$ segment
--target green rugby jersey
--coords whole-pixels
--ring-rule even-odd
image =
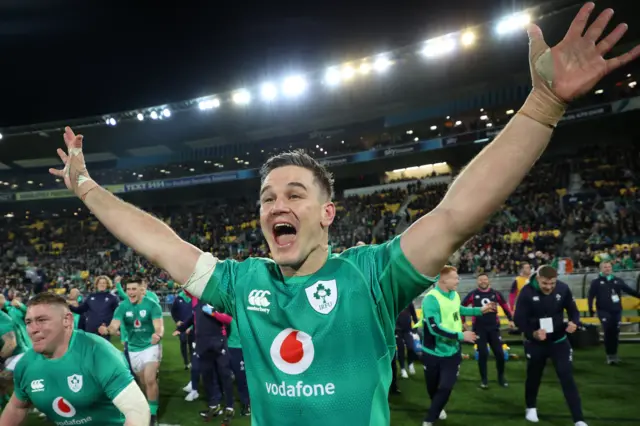
[[[231,322],[228,327],[229,331],[228,332],[228,339],[227,343],[229,348],[234,348],[241,349],[242,347],[239,334],[238,325],[234,316]]]
[[[79,322],[81,318],[81,315],[76,313],[73,313],[74,322],[74,326],[77,330],[78,328]],[[78,296],[77,301],[79,305],[82,304],[83,298],[82,296]]]
[[[13,320],[15,328],[16,338],[20,340],[25,350],[31,347],[31,341],[28,335],[25,323],[26,309],[26,305],[21,303],[18,307],[14,306],[9,302],[5,302],[5,309],[10,318]]]
[[[223,312],[231,314],[236,321],[244,354],[249,388],[252,400],[252,426],[324,426],[328,424],[347,424],[351,426],[377,426],[390,424],[388,393],[391,380],[391,362],[395,349],[395,324],[398,313],[436,280],[424,276],[414,269],[400,248],[400,236],[385,244],[355,247],[338,254],[329,254],[327,261],[319,271],[309,276],[284,277],[276,263],[265,258],[250,258],[242,262],[230,260],[220,261],[209,255],[202,255],[192,279],[186,284],[186,290]]]
[[[13,332],[15,336],[16,342],[16,346],[10,356],[14,356],[23,353],[26,349],[25,345],[24,338],[20,332],[18,325],[15,323],[9,315],[2,311],[0,311],[0,337],[8,333]],[[4,348],[4,340],[0,338],[0,349]]]
[[[19,401],[30,402],[58,426],[75,425],[123,426],[125,418],[113,404],[113,399],[133,381],[132,377],[123,355],[102,337],[79,330],[74,330],[67,352],[60,358],[50,359],[29,349],[18,363],[14,372],[14,395]]]
[[[460,295],[455,291],[445,292],[437,286],[426,294],[422,302],[424,332],[422,350],[432,355],[443,357],[454,356],[460,349],[460,342],[464,340],[463,336],[461,316],[477,316],[482,315],[482,308],[465,307],[460,305]]]
[[[129,352],[138,352],[152,346],[151,342],[152,336],[155,331],[153,320],[162,318],[162,310],[160,305],[145,297],[139,303],[133,304],[128,298],[121,302],[115,312],[113,318],[121,321],[121,330],[124,325]]]

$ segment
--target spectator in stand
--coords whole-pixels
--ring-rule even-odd
[[[526,262],[522,262],[520,265],[520,272],[513,282],[511,288],[509,296],[509,305],[512,312],[515,310],[516,302],[518,296],[522,288],[528,281],[531,275],[532,269],[530,263]]]

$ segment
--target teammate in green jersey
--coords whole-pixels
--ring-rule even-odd
[[[135,276],[126,284],[127,298],[116,309],[113,319],[108,327],[101,326],[99,332],[116,335],[123,324],[128,338],[128,348],[131,367],[145,390],[152,416],[152,424],[156,421],[159,399],[159,391],[157,379],[157,375],[162,354],[162,349],[160,342],[164,333],[162,311],[159,304],[144,296],[144,288]]]
[[[110,344],[98,336],[74,329],[72,315],[63,297],[50,293],[39,293],[27,303],[26,323],[29,335],[33,342],[33,348],[27,351],[17,364],[14,373],[14,392],[9,403],[0,417],[0,426],[18,426],[24,421],[31,407],[35,407],[57,425],[141,426],[149,424],[150,413],[143,394],[131,376],[121,354]]]
[[[2,311],[0,311],[0,365],[4,368],[0,372],[0,395],[3,406],[7,401],[8,397],[11,393],[11,387],[13,380],[13,375],[16,365],[23,355],[25,349],[25,345],[18,326],[11,317]]]
[[[68,303],[70,306],[79,307],[83,299],[78,288],[73,288],[69,291],[68,298]],[[75,329],[79,329],[80,322],[82,315],[73,312],[74,324]]]
[[[553,130],[564,114],[568,102],[590,91],[604,75],[640,56],[640,47],[618,58],[603,59],[627,29],[619,27],[597,44],[612,14],[607,10],[585,33],[584,29],[595,6],[590,2],[580,10],[564,40],[552,48],[546,45],[541,30],[534,24],[529,25],[532,90],[526,102],[501,133],[461,172],[439,205],[396,238],[384,244],[352,248],[336,256],[328,246],[329,229],[337,212],[333,201],[333,178],[321,164],[302,152],[282,153],[268,160],[261,172],[260,224],[274,260],[251,258],[241,263],[230,260],[221,261],[186,242],[160,220],[130,205],[97,184],[89,175],[82,151],[83,137],[66,128],[64,138],[68,153],[57,149],[64,166],[62,170],[49,169],[52,175],[63,178],[66,186],[75,193],[102,224],[124,244],[163,269],[193,295],[237,319],[252,400],[252,426],[323,425],[337,422],[357,426],[389,424],[388,390],[391,377],[391,360],[395,351],[394,327],[397,313],[432,284],[449,257],[487,222],[524,178],[549,143]]]
[[[460,346],[461,341],[472,343],[477,339],[473,331],[463,331],[461,316],[478,316],[491,312],[495,312],[497,308],[495,302],[489,302],[481,308],[461,307],[459,295],[456,291],[460,280],[456,268],[446,265],[440,272],[440,278],[434,288],[427,293],[422,302],[424,332],[422,345],[425,380],[428,393],[431,399],[431,404],[422,426],[432,426],[437,419],[443,420],[447,418],[444,408],[448,401],[458,376],[461,359]]]
[[[30,340],[28,337],[25,324],[26,306],[23,302],[23,298],[21,293],[15,292],[12,301],[10,302],[5,299],[4,295],[0,295],[0,305],[4,306],[4,309],[14,322],[16,329],[16,336],[24,345],[25,349],[30,348],[31,344]]]
[[[148,279],[144,278],[140,279],[140,284],[144,290],[144,296],[159,304],[160,302],[158,296],[152,291],[148,289]],[[122,277],[117,276],[114,281],[116,285],[117,292],[119,296],[122,300],[126,300],[128,297],[126,292],[123,288],[121,283]]]
[[[228,336],[227,345],[229,349],[230,361],[232,371],[235,378],[238,394],[242,405],[241,416],[249,416],[251,413],[250,399],[247,382],[244,358],[239,334],[237,321],[233,317],[228,329]]]

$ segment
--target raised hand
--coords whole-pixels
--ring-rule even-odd
[[[63,178],[66,187],[82,198],[92,189],[98,185],[90,178],[87,170],[82,150],[83,135],[75,135],[70,127],[65,127],[64,140],[67,149],[67,153],[58,147],[57,152],[64,165],[64,169],[48,169],[52,175]]]
[[[612,9],[605,9],[592,24],[585,30],[589,18],[595,7],[593,1],[584,5],[577,14],[563,40],[551,49],[544,41],[542,32],[538,26],[531,24],[528,29],[530,41],[533,81],[536,90],[536,73],[545,81],[555,96],[566,103],[588,92],[606,75],[618,68],[627,64],[640,56],[640,46],[636,46],[632,50],[617,57],[607,59],[603,58],[614,47],[627,31],[628,25],[624,23],[620,24],[605,37],[599,40],[603,34],[606,27],[614,14]]]

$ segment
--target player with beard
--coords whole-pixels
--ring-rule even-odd
[[[568,285],[557,280],[557,272],[553,267],[545,265],[539,268],[522,289],[518,298],[515,313],[515,323],[525,336],[524,347],[527,362],[525,388],[525,400],[526,404],[525,419],[531,422],[538,422],[537,398],[542,377],[548,358],[552,361],[566,401],[571,413],[575,426],[587,426],[584,420],[580,397],[573,375],[573,351],[567,335],[576,331],[580,316],[571,291]],[[566,325],[564,321],[565,311],[569,320]]]
[[[603,58],[627,31],[626,24],[600,39],[613,11],[605,10],[583,34],[595,5],[588,2],[578,13],[562,42],[549,49],[538,26],[529,25],[531,71],[533,88],[526,102],[505,128],[459,175],[439,205],[400,235],[386,243],[352,248],[335,255],[328,245],[329,229],[337,214],[333,198],[333,178],[321,164],[302,152],[283,153],[268,160],[261,169],[260,223],[273,259],[250,258],[242,262],[218,259],[181,239],[167,224],[124,201],[97,184],[88,173],[82,151],[83,137],[66,128],[64,138],[68,152],[57,150],[65,166],[62,170],[51,169],[117,239],[167,272],[190,293],[237,319],[252,401],[252,426],[277,425],[323,425],[337,421],[354,426],[390,423],[387,395],[391,379],[391,360],[395,351],[394,325],[398,312],[434,283],[448,258],[489,220],[528,173],[547,146],[570,101],[590,91],[606,74],[640,56],[640,46],[615,59]]]
[[[508,384],[505,378],[505,365],[504,352],[502,347],[503,343],[500,334],[500,324],[499,319],[496,313],[488,313],[480,317],[473,317],[473,326],[472,331],[476,334],[477,338],[476,342],[478,350],[478,363],[481,379],[481,389],[488,389],[487,366],[488,350],[486,345],[490,346],[496,360],[496,364],[498,375],[498,381],[501,386],[508,387]],[[500,292],[491,288],[488,276],[484,273],[477,276],[477,288],[468,293],[462,302],[462,306],[481,307],[489,303],[493,303],[501,306],[509,321],[509,325],[511,329],[515,328],[509,306]],[[465,323],[464,316],[461,323]]]
[[[119,305],[109,326],[101,326],[99,330],[101,334],[117,335],[123,324],[128,338],[129,357],[132,369],[145,390],[151,413],[151,425],[156,424],[159,401],[158,372],[162,354],[162,347],[160,343],[164,333],[162,310],[159,305],[148,298],[144,297],[144,289],[139,280],[134,277],[126,285],[128,298]]]
[[[74,329],[72,315],[63,297],[49,293],[40,293],[27,302],[26,326],[34,347],[27,351],[16,365],[14,373],[14,392],[9,403],[0,416],[0,426],[18,426],[24,423],[30,409],[34,407],[47,416],[50,421],[59,424],[73,424],[111,426],[139,426],[148,424],[150,416],[144,396],[130,374],[121,353],[105,340],[95,335]]]

